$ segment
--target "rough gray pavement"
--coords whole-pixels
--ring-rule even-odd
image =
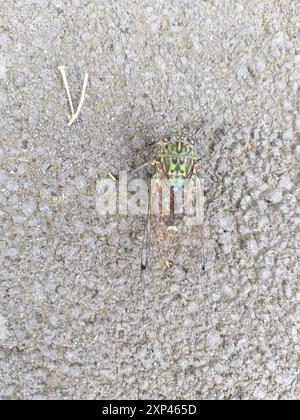
[[[300,18],[299,4],[290,0],[265,1],[245,0],[132,0],[91,2],[80,0],[6,0],[1,7],[0,64],[1,138],[0,161],[0,305],[0,393],[2,398],[35,399],[177,398],[214,399],[299,399],[300,324],[299,242]],[[166,233],[154,242],[151,264],[142,285],[140,281],[140,253],[144,222],[143,218],[113,216],[104,219],[96,213],[96,182],[104,173],[135,168],[153,157],[146,141],[160,135],[194,125],[204,125],[197,138],[197,149],[202,159],[202,169],[211,179],[207,184],[205,243],[208,263],[206,273],[197,273],[197,249],[193,244],[192,232]],[[68,129],[69,108],[58,65],[66,65],[74,102],[78,103],[85,70],[90,74],[87,98],[78,121]]]

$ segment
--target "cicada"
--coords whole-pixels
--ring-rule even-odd
[[[148,209],[146,219],[144,235],[141,254],[141,270],[142,276],[146,269],[149,261],[151,248],[151,222],[154,215],[166,216],[168,220],[168,229],[176,229],[175,221],[177,216],[176,208],[180,207],[181,212],[180,217],[186,217],[190,216],[190,212],[195,210],[194,223],[197,227],[197,238],[199,254],[199,270],[205,270],[204,239],[204,209],[204,190],[203,181],[198,175],[198,170],[199,160],[194,147],[194,139],[187,135],[177,134],[165,138],[155,143],[158,147],[157,154],[157,159],[150,163],[154,168],[149,191]],[[184,206],[177,206],[176,197],[184,197]]]

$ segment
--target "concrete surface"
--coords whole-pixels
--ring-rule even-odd
[[[121,0],[88,1],[78,0],[8,0],[2,3],[0,44],[1,69],[0,92],[1,111],[0,196],[1,209],[0,267],[0,393],[3,399],[99,398],[299,399],[299,302],[299,162],[300,12],[297,2],[289,0],[266,1],[244,0]],[[197,250],[193,245],[192,232],[179,232],[176,237],[157,231],[151,263],[141,288],[139,258],[144,222],[142,218],[119,217],[99,218],[95,206],[96,183],[102,173],[134,168],[153,157],[147,141],[162,134],[203,123],[197,139],[198,152],[203,158],[203,171],[213,175],[214,182],[207,182],[206,219],[206,237],[207,269],[204,275],[197,273]],[[71,129],[67,127],[70,110],[57,66],[67,64],[72,95],[77,106],[85,70],[91,73],[87,99],[79,119]],[[174,261],[168,269],[167,260]]]

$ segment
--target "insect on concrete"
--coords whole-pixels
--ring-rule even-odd
[[[146,219],[141,255],[141,268],[142,276],[147,268],[150,256],[151,246],[151,241],[152,219],[156,216],[167,216],[168,220],[168,230],[176,230],[177,204],[175,199],[179,196],[184,197],[184,205],[181,209],[181,215],[189,216],[195,210],[196,215],[192,223],[197,226],[197,239],[199,254],[199,270],[205,270],[204,239],[204,213],[204,202],[203,181],[198,174],[199,159],[195,151],[193,137],[180,133],[175,135],[166,137],[154,143],[157,147],[157,159],[138,168],[135,172],[149,165],[154,166],[154,173],[151,179],[151,185],[149,191],[148,208]],[[163,201],[167,202],[167,206],[163,206]],[[168,194],[162,194],[166,190]]]

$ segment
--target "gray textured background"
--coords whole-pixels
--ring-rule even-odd
[[[299,146],[300,10],[296,1],[214,0],[125,0],[121,1],[1,0],[0,68],[1,138],[0,161],[0,263],[0,393],[3,398],[220,398],[299,399],[299,308],[300,298],[299,275]],[[192,232],[181,231],[177,235],[157,232],[152,259],[142,291],[139,275],[139,255],[144,224],[142,218],[98,218],[95,206],[96,180],[107,170],[132,169],[153,157],[145,140],[203,122],[203,128],[197,138],[198,153],[203,156],[203,171],[217,176],[217,181],[207,183],[205,246],[208,260],[206,273],[200,277],[196,270],[197,250],[193,245]],[[77,105],[85,70],[91,75],[87,98],[80,118],[71,129],[67,127],[70,110],[57,66],[66,64],[72,93]],[[167,260],[174,262],[168,269]]]

